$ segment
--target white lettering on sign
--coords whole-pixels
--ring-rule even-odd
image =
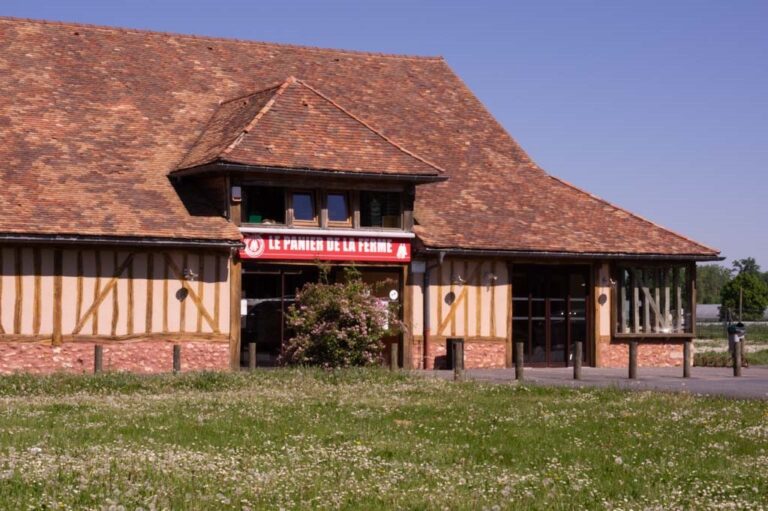
[[[241,257],[249,259],[280,259],[374,261],[410,262],[411,248],[410,241],[406,239],[355,237],[304,235],[274,234],[246,234],[243,241],[245,246],[241,251]]]

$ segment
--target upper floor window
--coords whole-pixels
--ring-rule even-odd
[[[291,203],[293,211],[293,219],[294,223],[303,224],[308,224],[317,225],[318,221],[317,210],[316,210],[314,193],[310,191],[295,191],[291,193]]]
[[[405,200],[401,191],[366,191],[327,189],[314,190],[264,185],[247,185],[242,187],[241,223],[246,224],[277,225],[347,229],[356,228],[402,229],[404,225],[404,208]]]
[[[402,218],[401,195],[395,192],[360,191],[360,223],[361,227],[369,227],[402,228]]]
[[[326,198],[326,204],[328,215],[328,220],[329,224],[346,225],[351,225],[351,218],[348,198],[348,194],[344,192],[328,192]]]
[[[253,224],[271,224],[284,225],[286,222],[286,213],[285,190],[279,187],[249,186],[243,189],[242,222]]]

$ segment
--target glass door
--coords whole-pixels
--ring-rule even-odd
[[[589,345],[587,341],[588,325],[587,309],[588,297],[588,266],[542,266],[522,265],[513,267],[512,285],[513,289],[513,343],[523,342],[525,363],[534,366],[566,366],[571,363],[574,343],[582,340],[584,348],[583,354],[585,363],[589,358]]]

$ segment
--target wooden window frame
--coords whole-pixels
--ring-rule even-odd
[[[341,190],[326,190],[323,191],[323,203],[322,207],[325,212],[327,227],[332,228],[348,228],[353,227],[353,222],[354,214],[352,208],[351,194],[349,191]],[[345,197],[347,213],[347,219],[344,221],[334,221],[330,219],[328,211],[328,199],[329,195],[340,195]]]
[[[610,271],[612,283],[610,287],[611,306],[610,317],[612,338],[618,340],[641,340],[654,341],[691,339],[696,337],[696,263],[673,261],[658,262],[654,261],[628,261],[624,262],[611,264]],[[619,328],[619,316],[620,298],[618,290],[621,280],[619,272],[624,268],[655,268],[667,269],[684,268],[686,272],[684,288],[689,302],[691,323],[689,331],[681,332],[640,332],[621,332]]]
[[[292,215],[291,217],[292,210],[289,201],[291,198],[289,194],[289,189],[284,186],[274,185],[268,185],[257,183],[246,183],[238,185],[243,189],[241,204],[240,222],[238,225],[246,226],[267,227],[273,226],[276,227],[285,227],[291,225]],[[242,218],[247,212],[251,199],[245,191],[250,188],[271,188],[277,190],[281,190],[283,194],[284,214],[284,221],[280,223],[264,224],[266,223],[252,223]]]
[[[290,225],[297,226],[316,227],[320,227],[320,218],[318,212],[318,207],[317,194],[314,190],[304,189],[297,189],[296,188],[287,190],[289,202],[288,203],[288,211],[291,221]],[[307,194],[312,198],[314,214],[313,220],[298,220],[295,218],[294,201],[294,194]]]
[[[395,231],[405,231],[405,209],[404,192],[394,192],[391,190],[365,189],[356,191],[356,228],[362,230]],[[397,193],[399,202],[399,227],[369,226],[363,226],[361,223],[362,213],[362,204],[360,196],[362,192],[375,193]]]

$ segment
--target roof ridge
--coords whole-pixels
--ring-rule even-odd
[[[21,21],[45,25],[50,25],[68,27],[78,27],[101,30],[106,30],[134,34],[144,34],[166,36],[205,41],[216,41],[290,49],[295,49],[328,53],[344,54],[359,57],[371,56],[404,60],[439,61],[444,61],[443,56],[427,56],[343,49],[284,43],[251,40],[247,39],[200,35],[158,30],[133,28],[118,26],[102,25],[89,23],[7,16],[0,16],[0,21]]]
[[[209,127],[213,121],[216,114],[221,107],[227,104],[240,100],[274,89],[278,89],[285,84],[286,81],[255,91],[240,95],[236,97],[219,102],[218,106],[207,120],[195,141],[190,147],[194,148],[206,133]],[[239,135],[231,142],[230,142],[220,154],[225,154],[230,146],[236,145],[242,137],[245,131],[241,130]],[[186,161],[189,152],[188,150],[170,173],[180,169],[182,164]],[[201,164],[205,162],[196,162],[195,165]],[[258,115],[257,116],[262,114],[263,106]],[[273,97],[270,101],[271,101],[275,98]]]
[[[709,246],[703,244],[655,222],[621,207],[616,205],[609,201],[591,193],[571,183],[544,171],[544,174],[550,178],[560,183],[607,205],[616,210],[627,214],[641,221],[663,230],[681,239],[715,253],[720,255],[720,251]]]
[[[220,154],[220,156],[228,154],[237,147],[244,138],[246,134],[250,132],[264,115],[270,110],[277,100],[290,85],[296,82],[295,78],[290,76],[276,88],[275,92],[254,117],[246,126],[241,129],[240,133]],[[271,89],[269,88],[261,90],[264,92]],[[255,92],[251,94],[254,95],[259,92]]]
[[[235,97],[228,99],[222,100],[219,102],[219,106],[223,106],[223,105],[247,98],[273,89],[277,89],[285,83],[285,80],[270,86],[254,91],[245,93]]]
[[[357,116],[346,109],[335,101],[304,81],[294,78],[295,82],[303,86],[334,106],[348,116],[391,145],[405,154],[435,169],[441,173],[445,173],[445,170],[439,166],[410,151],[388,137]]]

